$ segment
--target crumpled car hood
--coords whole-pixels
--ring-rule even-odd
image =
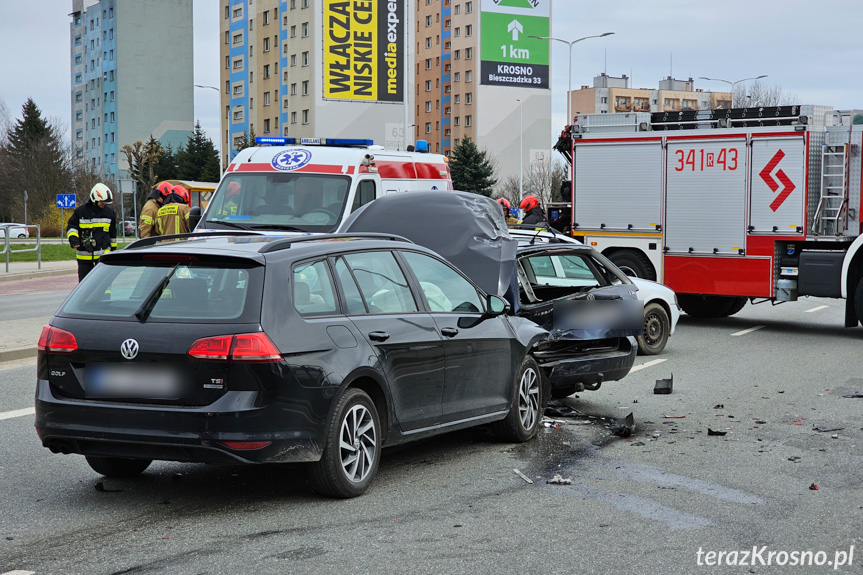
[[[461,270],[487,293],[501,296],[505,294],[512,280],[518,243],[510,236],[499,204],[487,197],[464,192],[444,191],[412,191],[407,193],[392,194],[374,200],[353,213],[338,229],[338,233],[376,232],[400,235],[420,245],[433,250]]]

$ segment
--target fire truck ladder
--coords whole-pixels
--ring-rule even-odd
[[[844,233],[848,202],[849,146],[845,143],[838,145],[823,144],[822,149],[822,173],[820,197],[813,223],[814,232],[819,235],[832,236],[838,236]]]

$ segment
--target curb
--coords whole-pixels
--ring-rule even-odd
[[[77,268],[62,268],[60,269],[52,269],[36,270],[25,272],[0,272],[0,283],[4,283],[8,282],[60,276],[64,275],[77,273]]]
[[[27,347],[20,347],[16,348],[0,349],[0,363],[8,361],[23,359],[35,358],[37,354],[37,348],[34,346],[29,346]]]

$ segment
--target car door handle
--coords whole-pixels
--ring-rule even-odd
[[[369,339],[376,341],[382,342],[387,340],[390,336],[388,333],[380,331],[375,331],[368,334]]]
[[[446,337],[453,337],[457,335],[458,333],[458,329],[454,328],[442,328],[441,330],[441,334]]]

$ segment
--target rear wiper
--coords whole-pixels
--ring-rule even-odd
[[[293,226],[282,224],[256,224],[252,225],[248,225],[248,229],[261,230],[273,230],[290,231],[305,232],[306,230]]]
[[[155,287],[147,296],[141,305],[134,314],[137,319],[142,323],[146,321],[164,289],[180,264],[179,261]]]

